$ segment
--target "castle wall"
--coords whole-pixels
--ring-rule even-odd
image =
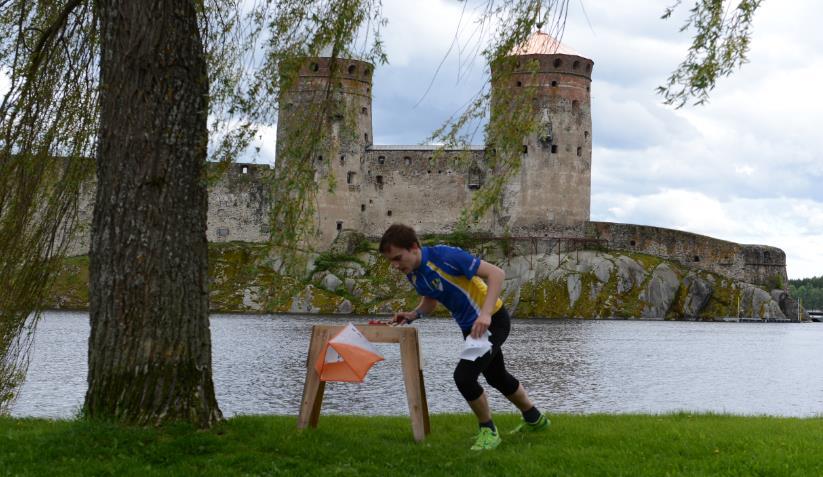
[[[243,241],[250,242],[266,242],[269,238],[269,213],[271,209],[270,183],[272,170],[266,165],[236,163],[229,165],[227,170],[208,189],[207,238],[209,242]],[[79,203],[78,218],[75,235],[67,250],[67,256],[89,254],[91,226],[93,213],[96,182],[92,181],[85,187]]]
[[[269,237],[269,213],[271,208],[270,185],[271,170],[268,166],[253,164],[231,164],[228,169],[215,184],[209,187],[208,195],[207,238],[210,242],[240,241],[253,242],[266,242]]]
[[[395,146],[396,150],[385,147],[369,149],[360,174],[360,203],[356,205],[361,212],[358,230],[369,236],[380,236],[391,223],[402,222],[413,226],[423,234],[447,233],[453,231],[463,209],[471,204],[472,197],[483,185],[487,172],[482,168],[484,151],[480,149],[465,151],[439,151],[422,148]]]
[[[586,237],[603,240],[608,248],[643,253],[677,261],[687,266],[710,271],[749,283],[775,286],[781,283],[785,286],[788,282],[785,253],[779,248],[762,245],[743,245],[693,233],[670,229],[649,226],[603,222],[589,222],[586,226]]]

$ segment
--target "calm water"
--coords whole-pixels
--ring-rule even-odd
[[[774,324],[613,321],[575,321],[515,320],[513,330],[504,348],[508,367],[524,384],[539,407],[555,412],[657,413],[684,410],[792,416],[823,415],[823,324]],[[297,414],[301,397],[311,324],[365,323],[362,317],[214,315],[211,320],[216,391],[223,414]],[[70,418],[80,409],[85,391],[88,314],[50,312],[39,325],[28,378],[12,411],[14,416]],[[363,384],[328,383],[322,412],[326,413],[369,414],[408,414],[397,345],[377,345],[387,360],[374,366]],[[421,335],[425,382],[431,413],[469,411],[450,378],[463,341],[458,328],[450,319],[428,319],[415,323]],[[489,387],[494,410],[513,412],[514,408]]]

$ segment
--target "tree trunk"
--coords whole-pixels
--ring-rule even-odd
[[[208,311],[206,218],[207,210],[206,167],[208,82],[204,52],[192,0],[97,0],[101,37],[101,113],[97,164],[97,193],[92,224],[90,298],[91,332],[89,344],[88,388],[84,410],[87,416],[143,425],[183,419],[205,428],[223,418],[214,396]]]

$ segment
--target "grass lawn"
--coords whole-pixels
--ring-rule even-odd
[[[204,475],[389,476],[422,475],[471,476],[591,475],[660,476],[672,475],[749,476],[823,476],[823,418],[800,419],[681,414],[663,415],[551,415],[552,427],[544,433],[512,437],[504,434],[516,425],[520,416],[499,414],[495,420],[503,434],[503,442],[497,450],[477,453],[469,450],[476,425],[471,415],[432,415],[432,433],[424,443],[414,443],[408,417],[321,416],[319,428],[298,432],[294,416],[261,416],[232,418],[211,431],[197,431],[183,424],[159,429],[128,428],[98,422],[0,418],[0,475],[177,475],[190,477]]]

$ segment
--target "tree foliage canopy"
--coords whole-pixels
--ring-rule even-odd
[[[794,280],[789,280],[789,290],[791,295],[800,299],[804,308],[809,309],[823,310],[823,276]]]

